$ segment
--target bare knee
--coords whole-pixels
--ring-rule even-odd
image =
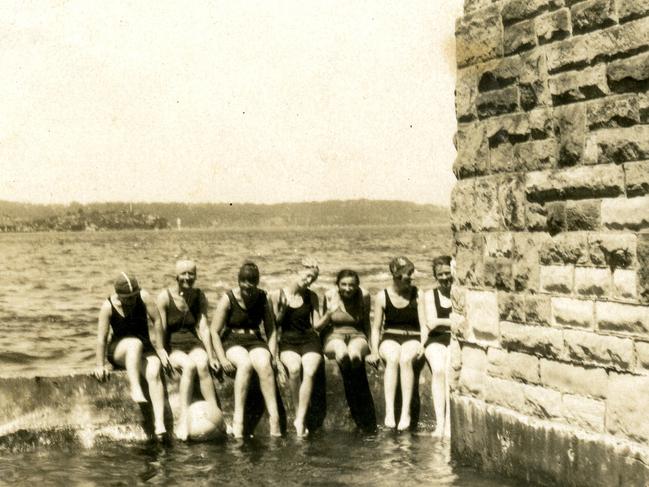
[[[192,355],[193,362],[200,377],[204,377],[209,374],[209,369],[207,357],[203,354],[199,355]]]
[[[161,364],[159,358],[148,358],[147,363],[145,374],[147,381],[150,382],[158,380],[160,377]]]

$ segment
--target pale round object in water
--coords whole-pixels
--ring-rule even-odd
[[[218,412],[212,411],[207,402],[203,400],[192,403],[189,408],[189,429],[188,434],[190,439],[196,441],[202,441],[209,440],[222,435],[224,431],[222,415]]]

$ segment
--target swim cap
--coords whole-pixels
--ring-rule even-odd
[[[319,271],[319,264],[317,260],[315,258],[311,257],[305,257],[301,262],[302,267],[313,269],[315,269],[318,273]]]
[[[114,285],[115,292],[120,296],[127,297],[135,295],[139,293],[140,291],[139,285],[137,280],[133,274],[124,272],[121,272],[116,279]]]
[[[196,265],[194,261],[187,259],[178,260],[175,267],[176,275],[179,275],[185,272],[192,272],[196,273]]]
[[[389,270],[393,276],[397,276],[406,275],[414,271],[415,267],[413,263],[406,257],[400,256],[392,259],[389,264]]]

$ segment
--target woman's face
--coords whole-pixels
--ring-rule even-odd
[[[300,270],[297,274],[297,282],[299,287],[303,289],[307,288],[317,280],[319,273],[318,269],[312,268],[307,268]]]
[[[338,283],[338,290],[341,297],[345,298],[349,298],[355,295],[359,288],[359,285],[356,278],[353,276],[346,276],[341,279]]]
[[[118,297],[123,309],[125,310],[129,310],[133,308],[136,302],[139,293],[135,294],[129,295],[122,295],[118,294]]]
[[[434,274],[440,286],[444,290],[450,289],[453,280],[450,266],[445,264],[435,266],[434,270]]]
[[[257,289],[258,284],[248,281],[239,281],[239,286],[241,294],[244,299],[249,299],[255,296],[257,292],[258,288]]]
[[[409,269],[407,272],[401,273],[394,276],[394,281],[400,286],[406,288],[411,286],[413,281],[414,269]]]
[[[183,290],[188,290],[192,288],[195,282],[196,278],[196,270],[185,270],[176,276],[177,281],[180,289]]]

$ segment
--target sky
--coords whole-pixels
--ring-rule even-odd
[[[455,154],[452,138],[456,128],[453,96],[455,69],[453,29],[462,0],[362,1],[335,0],[269,1],[104,1],[84,0],[14,1],[0,1],[0,199],[38,203],[115,201],[242,202],[265,203],[338,199],[391,199],[447,205],[454,180],[451,169]]]

